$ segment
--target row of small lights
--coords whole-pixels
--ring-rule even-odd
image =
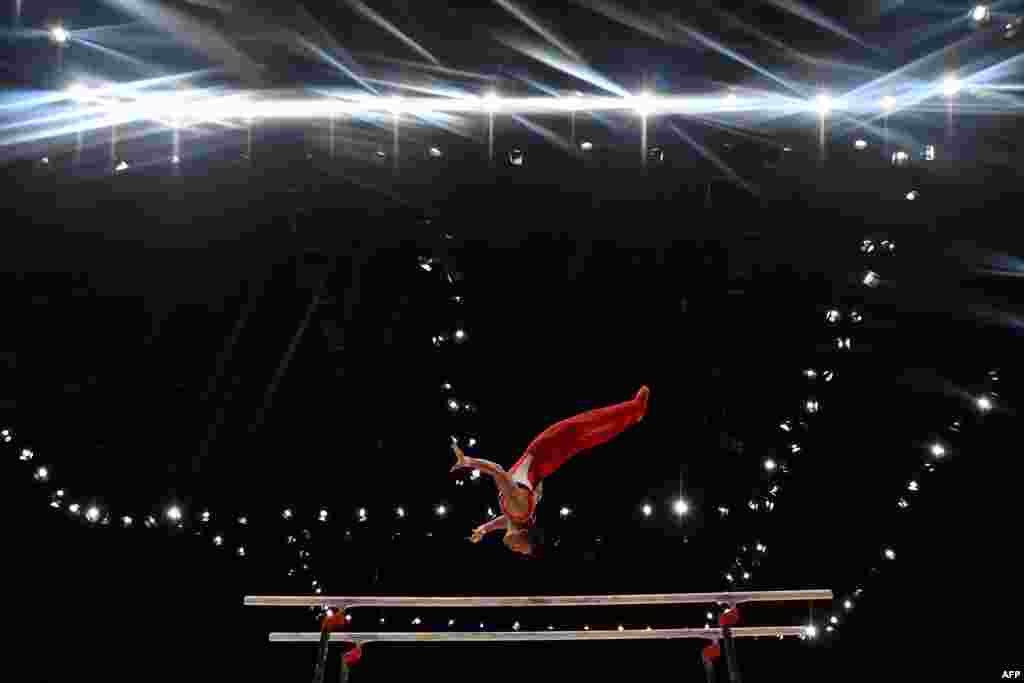
[[[759,566],[768,549],[767,545],[759,541],[740,545],[739,552],[722,576],[728,589],[732,589],[748,584],[753,580],[753,569]],[[781,487],[782,476],[790,473],[789,463],[778,463],[774,457],[764,457],[761,462],[762,469],[770,474],[768,494],[762,498],[754,497],[748,503],[749,510],[755,511],[773,512]],[[803,415],[799,418],[786,418],[779,423],[778,428],[786,437],[786,449],[793,457],[801,453],[804,449],[796,438],[797,428],[805,432],[810,426],[804,417],[809,418],[819,413],[822,402],[815,396],[810,396],[803,403]],[[807,381],[821,385],[831,383],[837,374],[833,371],[808,368],[800,373]],[[715,614],[709,611],[706,615],[707,622],[705,628],[711,629]],[[801,637],[813,637],[812,626],[808,626]],[[728,508],[720,507],[719,511],[722,516],[728,515]]]
[[[659,100],[650,93],[646,92],[632,98],[635,110],[645,117],[657,111]],[[836,105],[831,95],[821,92],[814,101],[815,109],[823,116],[827,116]],[[948,97],[953,97],[959,93],[962,87],[960,81],[954,76],[948,76],[943,80],[942,91]],[[493,114],[501,108],[501,97],[492,92],[479,99],[486,110]],[[89,87],[78,83],[68,90],[76,101],[100,101],[95,99],[89,100]],[[520,149],[513,149],[507,154],[509,164],[513,166],[524,166],[526,154]],[[892,163],[896,166],[906,166],[909,162],[910,156],[905,150],[898,150],[892,154]],[[387,100],[386,110],[396,114],[401,112],[402,98],[395,96]],[[571,110],[586,109],[586,104],[581,93],[576,93],[569,101]],[[664,152],[660,147],[648,150],[647,158],[657,163],[664,160]],[[115,159],[113,172],[122,173],[131,168],[125,159]],[[888,113],[892,112],[897,104],[894,98],[888,96],[882,99],[882,108]],[[62,44],[67,42],[69,35],[64,28],[55,28],[54,39]],[[926,145],[921,156],[927,161],[935,160],[935,145]],[[439,148],[432,146],[427,150],[427,158],[438,159],[444,155]],[[914,201],[920,198],[920,190],[910,190],[904,194],[905,199]],[[581,151],[590,152],[595,147],[591,141],[583,141],[578,144]],[[866,140],[859,139],[854,142],[855,149],[864,150],[869,146]],[[172,165],[181,164],[180,156],[176,153],[169,158]],[[731,104],[735,104],[738,98],[733,92],[724,97]],[[182,124],[177,115],[168,125],[175,128]],[[50,157],[43,157],[40,162],[44,166],[50,166]],[[377,150],[377,156],[383,158],[388,155],[384,150]],[[364,98],[363,103],[370,103],[379,98]],[[369,106],[365,111],[374,111],[381,107]],[[230,118],[230,115],[223,115],[218,118]],[[788,146],[783,151],[792,151]],[[162,111],[167,107],[158,107]]]
[[[936,464],[944,459],[949,453],[949,446],[937,440],[927,447],[927,454],[919,472],[906,482],[906,493],[898,498],[896,504],[897,510],[904,510],[910,507],[909,494],[919,492],[922,475],[935,471]],[[853,610],[856,599],[862,598],[864,588],[857,588],[848,596],[843,598],[841,610],[834,611],[824,622],[824,630],[828,633],[834,633],[841,621],[842,614]],[[895,243],[887,239],[879,241],[872,239],[864,239],[860,246],[861,253],[867,256],[887,256],[895,253]],[[990,392],[974,398],[974,404],[979,413],[987,413],[994,409],[997,394]],[[825,319],[826,325],[833,326],[841,324],[845,313],[836,307],[826,311]],[[862,284],[867,287],[876,287],[881,278],[873,269],[873,262],[862,279]],[[811,623],[805,628],[803,638],[816,638],[819,632],[819,624]],[[881,549],[881,556],[887,561],[895,561],[897,552],[890,546],[886,546]],[[855,310],[846,311],[846,319],[855,324],[863,323],[863,316]],[[852,346],[850,337],[839,337],[839,349],[849,350]],[[956,420],[948,427],[948,431],[955,433],[960,432],[962,424],[960,420]],[[998,371],[993,370],[988,373],[989,382],[997,382],[999,378]]]
[[[74,501],[68,502],[67,489],[57,488],[52,493],[50,506],[55,509],[64,509],[90,523],[108,527],[112,520],[111,514],[98,504],[84,504]],[[162,511],[162,519],[173,528],[184,528],[186,514],[180,504],[170,504]],[[141,518],[144,528],[151,529],[161,525],[160,519],[154,513],[139,517],[126,514],[119,517],[120,526],[127,529],[134,527]],[[38,483],[52,483],[52,466],[43,464],[35,467],[33,477]],[[670,504],[671,511],[679,517],[689,513],[689,504],[679,497]],[[21,448],[18,460],[28,463],[36,461],[36,452],[28,448]],[[209,525],[214,519],[214,514],[207,509],[197,514],[196,521],[202,525]],[[328,508],[319,508],[314,515],[315,520],[325,524],[332,518]],[[449,510],[448,505],[443,503],[433,506],[432,511],[437,518],[447,517]],[[370,519],[367,507],[359,507],[354,514],[354,520],[363,523]],[[281,518],[287,521],[299,521],[294,508],[286,507],[281,511]],[[5,428],[0,431],[0,440],[9,445],[15,437],[12,428]],[[655,508],[649,503],[643,503],[639,509],[644,517],[652,517]],[[408,515],[405,506],[396,506],[393,512],[395,519],[403,519]],[[239,527],[249,526],[249,516],[241,515],[234,518]],[[223,546],[226,537],[218,533],[211,539],[216,546]],[[559,511],[560,517],[567,518],[573,513],[570,507],[562,506]],[[470,474],[470,480],[480,480],[480,470],[473,470]],[[477,443],[474,437],[467,440],[471,447]],[[239,554],[244,555],[244,548],[239,547]],[[773,468],[769,459],[765,467]],[[295,537],[290,535],[288,539],[291,544]],[[493,509],[489,508],[489,514],[494,515]],[[458,481],[456,485],[462,485],[463,481]]]

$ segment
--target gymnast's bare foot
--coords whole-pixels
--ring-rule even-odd
[[[639,415],[637,419],[638,422],[642,421],[646,414],[648,405],[650,392],[649,388],[645,384],[637,393],[634,400],[640,403],[640,408]]]

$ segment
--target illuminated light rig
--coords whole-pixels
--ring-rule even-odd
[[[631,111],[644,119],[659,115],[710,113],[721,111],[723,101],[733,103],[729,96],[677,96],[644,92],[634,96],[502,97],[490,92],[486,97],[429,97],[409,98],[366,96],[347,99],[343,97],[306,98],[282,97],[274,94],[245,91],[202,98],[180,92],[170,93],[102,89],[90,89],[77,83],[66,91],[70,100],[99,109],[130,111],[143,118],[183,120],[187,118],[210,121],[266,119],[303,119],[350,115],[414,116],[485,113],[492,117],[500,114],[517,115],[565,114]],[[744,108],[748,111],[813,112],[826,117],[835,110],[849,106],[831,94],[822,91],[812,101],[771,94],[744,97]],[[951,97],[961,92],[961,81],[954,76],[948,76],[936,85],[935,90]],[[878,105],[887,113],[896,108],[895,100],[888,96]]]

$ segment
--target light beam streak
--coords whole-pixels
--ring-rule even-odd
[[[494,0],[495,4],[503,8],[520,21],[569,57],[579,62],[585,61],[581,55],[551,29],[543,25],[540,20],[532,16],[524,9],[519,7],[508,0]]]
[[[354,9],[357,13],[394,36],[407,46],[432,63],[440,65],[440,61],[429,52],[410,37],[401,31],[393,24],[385,18],[359,0],[345,0],[348,5]]]

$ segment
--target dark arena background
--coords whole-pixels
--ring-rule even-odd
[[[1024,665],[1021,638],[1021,366],[1024,319],[1023,3],[785,0],[678,3],[611,0],[469,2],[222,0],[7,1],[4,5],[0,142],[4,194],[0,264],[0,442],[5,490],[8,628],[3,680],[47,683],[144,681],[661,681],[1001,680]],[[508,550],[499,531],[473,545],[471,531],[501,513],[493,480],[476,469],[454,471],[453,438],[468,455],[511,467],[538,433],[564,417],[632,399],[643,385],[651,388],[647,417],[607,443],[575,456],[547,481],[536,521],[545,534],[532,558]],[[709,653],[725,605],[357,609],[329,617],[324,605],[272,609],[242,605],[251,596],[571,596],[830,589],[833,599],[741,605],[741,626],[799,626],[799,637],[736,639],[734,665]],[[368,643],[359,662],[342,664],[350,645],[334,643],[321,670],[316,639],[326,618],[334,632],[617,632],[622,641]],[[707,627],[707,639],[633,640],[628,631]],[[269,633],[311,633],[312,643],[270,643]]]

